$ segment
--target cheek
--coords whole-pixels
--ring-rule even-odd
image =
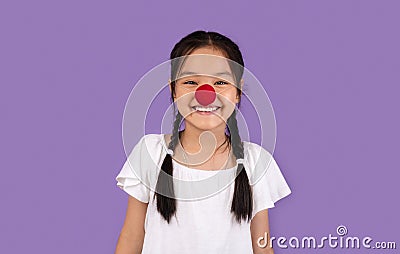
[[[193,93],[188,93],[182,94],[176,93],[176,95],[175,104],[176,104],[179,111],[182,116],[185,117],[191,113],[192,113],[193,109],[192,110],[190,106],[192,101],[193,101],[194,95]]]
[[[228,91],[223,92],[225,93],[220,93],[220,97],[222,101],[225,106],[234,107],[237,101],[236,98],[236,90],[231,89]]]
[[[220,88],[222,89],[216,92],[218,93],[225,97],[233,102],[234,102],[237,94],[237,88],[235,86],[229,85],[231,86],[224,88]]]
[[[223,107],[221,111],[221,115],[224,120],[227,120],[229,117],[233,112],[236,106],[235,97],[237,95],[234,95],[230,93],[231,94],[226,94],[222,95],[219,97],[223,105]]]

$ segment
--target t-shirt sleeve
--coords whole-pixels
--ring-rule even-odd
[[[140,165],[140,161],[143,159],[141,155],[143,146],[143,137],[135,146],[125,162],[122,167],[122,168],[116,177],[117,185],[119,188],[123,190],[131,196],[144,203],[148,203],[150,199],[150,190],[148,185],[144,184],[144,179],[139,179],[144,177],[138,177],[138,173],[137,173],[139,169],[134,169],[135,165]]]
[[[274,203],[290,194],[291,190],[286,181],[277,163],[271,154],[270,157],[270,162],[268,167],[264,174],[260,178],[252,187],[253,189],[253,212],[252,219],[256,213],[265,209],[271,208],[275,206]]]

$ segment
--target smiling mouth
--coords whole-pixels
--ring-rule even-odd
[[[216,106],[212,107],[207,107],[195,106],[191,108],[195,110],[195,111],[204,112],[213,112],[221,108],[221,107]]]

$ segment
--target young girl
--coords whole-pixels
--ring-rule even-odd
[[[242,55],[237,45],[228,38],[216,32],[196,31],[186,36],[177,43],[171,52],[170,59],[184,59],[171,62],[171,78],[169,82],[172,102],[178,105],[178,109],[171,134],[145,134],[136,145],[116,178],[118,186],[129,194],[125,221],[116,246],[116,254],[126,254],[143,253],[147,254],[214,253],[244,254],[253,253],[273,253],[269,240],[268,208],[274,207],[275,202],[292,193],[276,162],[270,153],[259,145],[241,140],[236,119],[237,110],[235,106],[240,106],[242,79],[244,65]],[[182,74],[182,69],[190,63],[186,56],[211,56],[215,59],[225,59],[231,61],[229,65],[232,78],[219,76]],[[206,60],[206,66],[224,66],[214,61]],[[252,181],[256,172],[265,171],[257,180]],[[139,177],[137,170],[146,173],[151,172],[149,176]],[[224,179],[233,179],[230,184],[223,184]],[[155,178],[150,175],[155,172],[158,174]],[[182,120],[185,128],[180,130]],[[212,178],[216,181],[202,182]]]

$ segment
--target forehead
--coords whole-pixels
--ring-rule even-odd
[[[230,80],[233,78],[231,69],[229,63],[234,62],[222,56],[213,55],[209,54],[193,54],[184,57],[179,73],[178,77],[181,78],[188,76],[199,75],[210,76]]]

